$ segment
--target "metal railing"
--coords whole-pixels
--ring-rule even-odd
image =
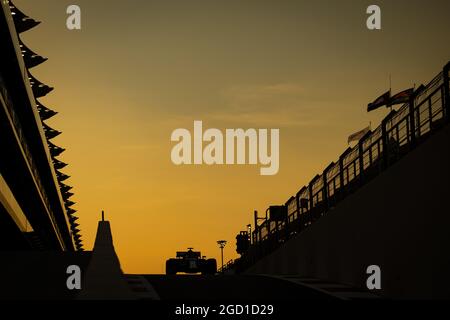
[[[225,264],[224,265],[224,266],[219,268],[217,271],[218,273],[222,273],[227,271],[228,270],[232,269],[232,268],[234,264],[234,260],[232,259],[231,259]]]
[[[52,210],[51,205],[49,200],[45,189],[42,183],[39,172],[34,160],[23,131],[21,123],[14,109],[13,103],[10,98],[5,85],[1,77],[0,78],[0,93],[15,129],[19,142],[24,154],[26,160],[30,169],[35,182],[37,186],[38,191],[48,211],[49,216],[57,235],[57,237],[63,248],[65,247],[63,239],[57,224],[56,219]]]
[[[233,266],[244,269],[275,249],[280,245],[309,226],[335,206],[348,195],[352,193],[386,169],[424,140],[438,129],[449,123],[450,114],[449,79],[450,61],[437,76],[411,98],[409,102],[402,105],[397,111],[393,110],[384,118],[378,127],[361,138],[356,146],[347,149],[336,162],[332,162],[322,173],[313,178],[309,184],[301,189],[287,201],[288,215],[285,221],[281,222],[266,220],[255,228],[252,234],[252,243],[249,249],[240,259],[236,260]]]

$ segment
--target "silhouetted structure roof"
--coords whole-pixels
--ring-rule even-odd
[[[74,205],[75,203],[75,202],[68,200],[65,202],[66,206],[66,207],[70,207]]]
[[[66,180],[71,177],[70,176],[63,173],[57,170],[56,169],[57,178],[58,176],[58,181],[62,181],[61,182]],[[66,196],[65,199],[67,199],[71,196]],[[71,195],[73,195],[72,193]]]
[[[37,242],[41,242],[41,249],[51,247],[70,250],[82,248],[78,226],[74,221],[78,218],[73,216],[76,211],[69,207],[76,203],[67,199],[74,195],[69,190],[73,188],[61,182],[71,177],[61,171],[67,164],[55,158],[66,150],[49,141],[62,133],[49,126],[45,121],[58,113],[46,107],[37,100],[51,92],[53,88],[41,82],[32,75],[28,70],[45,62],[47,58],[43,57],[32,50],[21,40],[19,34],[32,28],[41,23],[29,17],[21,11],[10,1],[2,1],[0,8],[4,14],[0,15],[2,54],[2,80],[23,82],[25,86],[30,86],[32,90],[25,90],[20,86],[13,86],[5,87],[9,94],[15,96],[22,103],[37,109],[33,111],[29,108],[16,108],[20,119],[27,124],[24,128],[28,142],[32,147],[29,156],[38,159],[34,164],[32,175],[37,175],[38,185],[22,186],[22,188],[28,187],[33,191],[35,187],[41,190],[44,202],[50,202],[45,205],[49,210],[29,209],[33,212],[32,223],[40,225],[42,232],[35,235]],[[47,146],[52,160],[48,163]],[[40,204],[29,201],[38,208],[43,208]],[[39,132],[41,125],[44,132],[44,137]],[[33,248],[39,248],[33,244],[24,244]],[[36,110],[39,114],[40,120],[35,117]],[[58,197],[58,187],[62,198]],[[53,166],[55,170],[50,170],[49,166]],[[44,224],[50,219],[50,224]],[[23,81],[24,75],[28,80]]]
[[[59,131],[52,128],[45,123],[43,121],[42,123],[46,137],[49,140],[54,138],[62,133],[62,132]]]
[[[54,157],[59,156],[61,153],[65,151],[65,149],[57,146],[52,143],[53,142],[48,141],[48,145],[50,150],[50,152],[53,158]]]
[[[70,214],[69,219],[71,222],[74,222],[79,219],[78,217],[71,215]]]
[[[62,169],[67,166],[67,164],[55,158],[52,159],[54,164],[55,169]]]
[[[57,114],[57,112],[50,109],[41,104],[40,102],[36,100],[37,106],[39,113],[40,116],[42,120],[46,120],[52,117]]]
[[[65,198],[65,200],[68,199],[74,195],[72,192],[66,192],[62,194],[64,200]]]
[[[72,187],[67,185],[64,185],[66,184],[60,182],[60,187],[62,192],[64,193],[72,189]]]
[[[20,46],[22,54],[25,64],[28,69],[32,68],[48,60],[45,58],[37,54],[30,49],[19,39]]]
[[[29,17],[22,12],[10,1],[9,0],[9,5],[16,29],[17,33],[21,33],[30,29],[40,24],[40,21],[37,21]]]
[[[33,93],[36,98],[38,98],[42,97],[46,95],[54,89],[54,88],[44,84],[35,78],[32,74],[28,72],[29,79],[31,87],[32,87]]]

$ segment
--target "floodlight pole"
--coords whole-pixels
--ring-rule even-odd
[[[219,246],[221,250],[221,269],[222,273],[224,272],[223,267],[224,267],[223,250],[227,242],[226,240],[218,240],[217,243]]]

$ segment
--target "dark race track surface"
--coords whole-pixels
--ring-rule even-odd
[[[243,300],[257,300],[261,301],[315,299],[334,299],[333,297],[305,286],[283,280],[265,276],[253,275],[218,275],[214,276],[192,275],[143,275],[154,288],[162,300],[174,300],[191,301],[200,300],[204,301]]]

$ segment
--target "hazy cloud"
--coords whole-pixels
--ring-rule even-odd
[[[320,124],[323,119],[314,116],[314,110],[313,106],[307,102],[311,94],[306,87],[298,83],[287,83],[281,83],[257,85],[235,86],[226,89],[221,93],[225,102],[225,107],[223,111],[212,114],[214,119],[232,122],[242,123],[252,127],[275,127],[298,126],[310,126]]]

